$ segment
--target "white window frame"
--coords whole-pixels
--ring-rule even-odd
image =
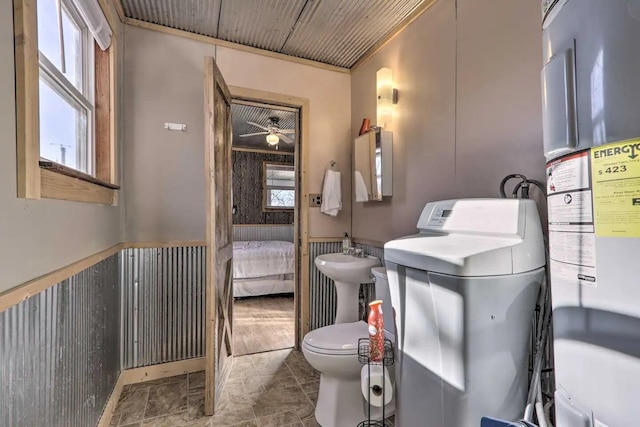
[[[85,110],[87,115],[87,120],[85,132],[86,140],[86,147],[76,143],[76,157],[80,162],[80,168],[85,167],[84,172],[90,175],[95,175],[96,166],[95,149],[95,71],[94,38],[76,8],[67,0],[62,0],[62,5],[69,17],[81,32],[81,49],[82,59],[81,63],[82,83],[82,93],[41,51],[38,52],[39,76],[50,88],[68,102]],[[86,154],[81,151],[87,150]],[[76,167],[72,168],[83,171]]]
[[[291,211],[295,209],[296,192],[295,179],[295,168],[293,164],[265,160],[263,163],[263,211]],[[294,174],[293,186],[291,187],[286,186],[268,185],[267,169],[269,165],[276,166],[285,166],[291,169]],[[276,206],[270,205],[270,190],[280,190],[293,191],[294,195],[294,206]]]

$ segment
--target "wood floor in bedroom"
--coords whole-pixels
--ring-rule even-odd
[[[234,354],[237,356],[293,347],[295,343],[294,318],[294,304],[293,294],[284,296],[266,296],[242,298],[235,300],[233,310],[233,318]]]

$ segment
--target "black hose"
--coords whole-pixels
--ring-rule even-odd
[[[546,186],[542,183],[536,180],[529,180],[529,183],[536,185],[540,190],[542,193],[542,194],[546,196]]]
[[[527,179],[524,175],[518,174],[510,174],[505,177],[500,184],[500,193],[502,198],[507,198],[505,191],[505,184],[511,179],[515,178],[519,178],[523,181],[526,181]]]
[[[505,190],[505,186],[508,181],[514,178],[519,178],[520,180],[515,186],[511,194],[512,198],[518,198],[518,192],[522,191],[521,192],[521,198],[528,199],[529,197],[529,192],[530,184],[537,186],[542,193],[542,194],[546,196],[546,189],[545,185],[536,180],[531,180],[527,179],[525,175],[519,174],[510,174],[503,179],[500,184],[500,193],[502,198],[507,198]]]

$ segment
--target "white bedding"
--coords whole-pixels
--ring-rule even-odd
[[[258,278],[240,279],[234,279],[233,282],[234,290],[233,297],[245,297],[267,295],[286,293],[294,293],[294,285],[293,274],[287,274],[285,275],[277,275]]]
[[[294,273],[294,246],[292,242],[278,241],[239,241],[233,243],[233,275],[234,279],[243,279]]]

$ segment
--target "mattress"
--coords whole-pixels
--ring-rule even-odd
[[[234,279],[243,279],[288,274],[294,274],[294,246],[292,242],[278,241],[239,241],[233,243],[233,275]]]
[[[234,289],[233,294],[234,297],[245,297],[288,293],[294,293],[294,285],[293,274],[287,274],[285,275],[275,275],[258,278],[240,279],[233,279],[233,285]]]

